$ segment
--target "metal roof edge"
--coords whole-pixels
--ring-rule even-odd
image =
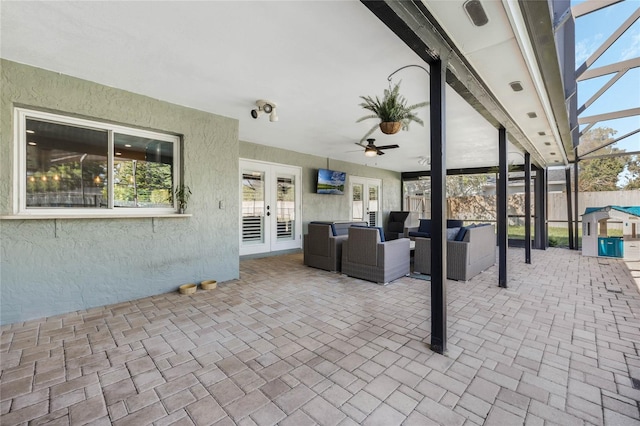
[[[566,155],[569,161],[575,161],[575,155],[573,147],[573,141],[567,109],[565,95],[565,89],[557,49],[553,23],[549,5],[546,1],[535,1],[519,0],[519,5],[529,34],[540,71],[543,77],[546,90]]]

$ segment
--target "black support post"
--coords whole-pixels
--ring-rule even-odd
[[[507,258],[508,236],[508,223],[507,208],[508,202],[507,187],[508,183],[507,144],[506,129],[501,127],[498,129],[499,145],[499,176],[498,180],[497,207],[497,233],[499,253],[499,276],[498,281],[499,287],[507,288]]]
[[[440,58],[430,63],[430,142],[431,164],[431,217],[432,223],[431,246],[431,350],[442,354],[446,352],[447,333],[446,324],[447,320],[446,309],[446,228],[445,224],[446,216],[446,158],[445,125],[445,101],[446,65]]]
[[[525,184],[524,188],[525,192],[525,261],[527,264],[531,264],[531,166],[530,153],[526,152],[524,155],[525,163],[524,161]]]
[[[575,242],[574,243],[576,250],[580,250],[579,239],[579,178],[579,174],[578,153],[576,147],[575,151],[574,174],[574,195],[575,199],[574,206],[574,238]]]
[[[546,211],[546,169],[538,169],[536,172],[534,201],[535,207],[535,226],[534,247],[537,249],[546,250],[547,246]]]
[[[569,248],[571,249],[575,249],[574,243],[573,222],[573,211],[572,207],[571,186],[571,171],[570,167],[565,169],[566,188],[567,206],[568,230]]]
[[[542,171],[543,181],[542,185],[542,189],[543,203],[542,202],[543,214],[542,220],[543,226],[543,233],[544,249],[549,248],[548,229],[548,211],[547,207],[548,203],[548,169],[544,168]]]

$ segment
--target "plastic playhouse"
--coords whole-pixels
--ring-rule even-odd
[[[628,260],[640,260],[640,206],[607,206],[603,207],[588,207],[582,217],[582,254],[586,256],[595,256],[621,258]],[[622,224],[622,236],[609,236],[609,223]]]

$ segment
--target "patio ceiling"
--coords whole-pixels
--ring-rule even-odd
[[[387,76],[403,65],[427,63],[361,2],[335,1],[87,2],[3,2],[1,20],[1,57],[239,120],[239,138],[244,141],[397,171],[429,170],[418,164],[420,157],[429,157],[428,108],[419,110],[426,126],[412,125],[410,131],[387,137],[378,131],[373,135],[377,145],[397,144],[401,146],[373,159],[364,156],[364,149],[355,145],[375,122],[354,122],[367,113],[359,107],[360,95],[379,95],[388,87]],[[531,50],[520,6],[504,1],[483,1],[490,23],[476,28],[462,9],[463,0],[421,2],[435,19],[487,89],[488,96],[511,118],[515,131],[511,137],[509,161],[522,164],[521,146],[527,146],[535,163],[542,166],[566,164],[561,133],[554,119],[538,65]],[[491,167],[498,164],[496,119],[486,120],[488,109],[478,112],[453,88],[447,87],[447,168]],[[428,75],[419,68],[408,68],[393,76],[410,103],[428,100]],[[276,102],[279,122],[270,122],[266,116],[254,120],[249,114],[258,98]],[[516,93],[508,86],[510,81],[520,81],[525,90]],[[537,119],[528,118],[528,112],[536,112]]]

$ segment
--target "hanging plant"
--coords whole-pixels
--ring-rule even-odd
[[[384,134],[394,134],[402,130],[408,130],[410,122],[415,122],[424,125],[423,121],[415,114],[414,110],[429,105],[428,101],[423,102],[407,106],[407,100],[399,93],[400,83],[394,86],[384,90],[382,101],[379,97],[373,98],[369,96],[359,96],[364,101],[359,106],[374,113],[360,118],[355,122],[360,122],[369,119],[378,119],[379,123],[373,126],[365,135],[362,139],[363,141],[379,127]]]

